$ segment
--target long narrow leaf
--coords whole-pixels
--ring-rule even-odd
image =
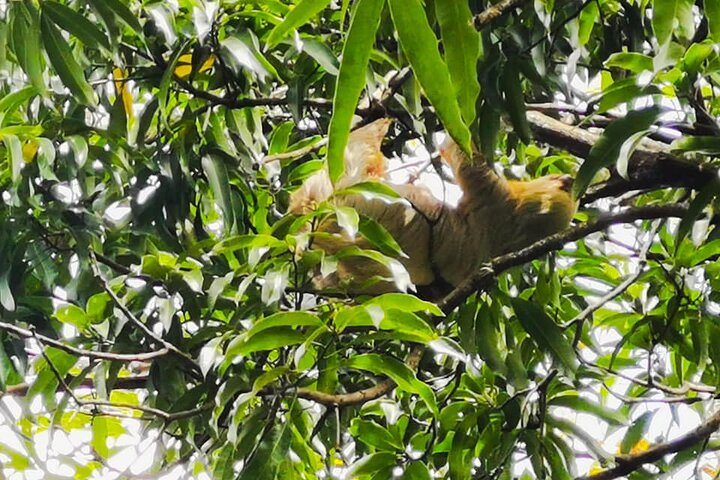
[[[471,154],[471,137],[470,132],[462,117],[449,71],[438,50],[437,39],[429,24],[423,7],[419,0],[388,0],[391,15],[403,49],[416,76],[428,99],[435,109],[446,130],[467,155]]]
[[[445,59],[455,90],[462,116],[466,124],[472,124],[476,116],[476,102],[480,92],[480,86],[477,73],[477,64],[480,53],[480,38],[478,32],[472,27],[472,15],[466,0],[444,0],[435,3],[436,14],[441,31]]]
[[[560,328],[544,311],[540,306],[526,300],[517,298],[512,301],[513,308],[521,325],[528,333],[541,349],[550,354],[564,367],[566,373],[571,374],[577,369],[577,360],[572,347]]]
[[[83,70],[75,58],[71,48],[55,25],[46,14],[41,14],[41,28],[43,43],[48,54],[50,62],[60,77],[63,82],[80,102],[86,105],[95,105],[95,100],[93,90],[87,82],[83,74]]]
[[[269,49],[276,46],[289,32],[306,23],[324,9],[325,9],[331,0],[304,0],[295,6],[287,15],[281,23],[275,26],[268,36],[267,45]]]
[[[608,126],[600,138],[592,148],[586,160],[581,166],[574,182],[573,191],[575,198],[579,198],[584,193],[597,171],[616,162],[619,157],[624,144],[636,133],[647,130],[657,119],[662,111],[659,107],[655,106],[628,113],[624,118],[617,120]]]
[[[356,6],[351,21],[346,41],[343,50],[334,99],[334,109],[329,128],[329,140],[327,158],[330,177],[333,182],[339,179],[344,170],[344,151],[348,138],[353,115],[359,98],[365,83],[365,73],[385,0],[360,0]]]
[[[111,46],[108,38],[96,25],[80,14],[72,9],[55,1],[47,1],[42,4],[43,13],[47,15],[56,25],[70,33],[76,37],[87,46],[94,47],[98,45],[109,50]]]

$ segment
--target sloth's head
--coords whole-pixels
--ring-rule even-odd
[[[568,175],[549,175],[529,181],[508,181],[508,188],[511,200],[514,204],[519,230],[525,233],[525,242],[529,243],[558,232],[568,226],[576,210],[576,204],[573,200],[571,192],[573,181],[572,177]]]

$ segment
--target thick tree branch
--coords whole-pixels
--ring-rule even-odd
[[[676,453],[689,448],[705,440],[712,434],[720,428],[720,410],[695,429],[687,434],[683,435],[672,441],[658,444],[645,451],[631,455],[626,455],[615,457],[618,465],[614,467],[590,476],[581,477],[577,480],[610,480],[624,476],[640,468],[645,464],[656,462],[663,458],[666,455]]]
[[[604,184],[590,188],[582,200],[583,203],[588,203],[600,198],[619,195],[631,190],[655,189],[663,187],[682,187],[699,189],[706,185],[708,181],[718,175],[718,169],[710,165],[693,163],[671,155],[665,144],[645,139],[631,156],[628,169],[629,181],[616,176]],[[536,139],[582,158],[587,158],[592,146],[599,140],[599,135],[579,127],[569,125],[536,111],[529,111],[527,117]]]

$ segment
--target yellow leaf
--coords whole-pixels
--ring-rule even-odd
[[[22,148],[22,152],[23,158],[26,163],[30,163],[34,158],[39,148],[39,144],[32,141],[28,141],[23,144]]]
[[[115,81],[116,94],[122,98],[123,106],[128,121],[134,117],[133,108],[133,101],[131,93],[128,87],[128,82],[124,71],[121,68],[117,67],[113,69],[113,77]]]
[[[192,72],[192,54],[182,54],[178,59],[177,66],[174,72],[177,77],[184,79],[188,77]],[[201,73],[210,69],[214,64],[215,57],[211,54],[200,67],[197,73]]]
[[[640,439],[631,449],[629,453],[631,455],[639,453],[646,451],[650,448],[650,445],[648,441],[644,439]]]
[[[717,478],[719,472],[718,469],[712,467],[708,465],[704,465],[706,466],[703,466],[702,471],[707,474],[711,477],[713,478]]]

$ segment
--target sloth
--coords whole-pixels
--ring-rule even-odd
[[[345,173],[333,187],[326,168],[309,177],[291,196],[288,211],[293,214],[307,214],[323,202],[328,201],[337,206],[352,206],[359,215],[373,219],[389,232],[405,253],[396,260],[405,268],[417,290],[439,285],[443,291],[456,286],[470,275],[484,262],[496,256],[517,250],[567,227],[575,213],[576,205],[571,196],[572,178],[568,175],[550,175],[527,181],[507,180],[499,176],[476,151],[470,159],[450,138],[440,147],[440,156],[450,167],[463,193],[457,206],[451,206],[434,197],[426,186],[411,184],[393,184],[386,178],[386,160],[379,148],[391,122],[387,119],[380,119],[352,132],[345,150]],[[314,285],[317,289],[338,288],[349,292],[374,294],[402,290],[402,286],[392,280],[394,263],[380,263],[361,256],[345,256],[341,253],[350,246],[373,250],[372,244],[364,238],[351,237],[339,227],[334,218],[321,221],[316,230],[324,234],[315,237],[311,247],[340,257],[336,271],[324,277],[315,271]],[[335,191],[369,180],[379,181],[393,189],[403,201],[389,202],[384,199],[357,194],[332,196]]]

